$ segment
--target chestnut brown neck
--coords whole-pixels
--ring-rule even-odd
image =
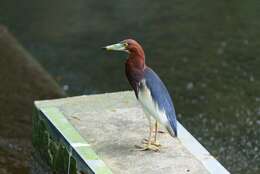
[[[129,50],[129,56],[127,60],[126,64],[129,64],[129,66],[133,67],[131,68],[143,70],[145,66],[145,55],[143,50],[141,46],[139,45],[137,45],[132,47]]]

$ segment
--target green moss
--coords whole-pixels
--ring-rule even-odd
[[[44,160],[50,167],[54,173],[59,173],[63,174],[68,172],[68,168],[71,174],[76,174],[78,171],[77,166],[77,156],[71,154],[73,153],[72,149],[68,149],[67,141],[65,140],[63,136],[56,136],[61,134],[59,134],[56,129],[54,129],[49,125],[49,121],[45,120],[47,118],[39,112],[36,112],[33,116],[32,121],[33,119],[33,144],[36,150]],[[86,159],[93,160],[99,159],[98,157],[92,149],[83,147],[78,149],[82,157]],[[69,135],[75,139],[72,140],[80,140],[84,141],[75,131],[74,134],[70,133]],[[86,173],[94,173],[88,170],[87,164],[84,164],[87,171],[83,171]],[[102,171],[111,172],[105,166],[102,169]],[[58,113],[58,111],[55,115]],[[66,133],[65,136],[66,138]]]
[[[32,139],[33,145],[38,152],[39,152],[41,156],[53,170],[54,172],[61,173],[67,173],[69,161],[69,152],[65,146],[60,142],[58,141],[53,137],[52,130],[49,129],[45,120],[41,119],[37,113],[35,113],[32,118],[33,122],[33,130]],[[77,169],[77,165],[76,161],[72,156],[71,158],[70,165],[70,169],[71,173],[76,173]]]
[[[70,159],[70,174],[77,174],[77,170],[76,161],[72,156]]]

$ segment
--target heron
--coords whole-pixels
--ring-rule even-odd
[[[161,146],[157,139],[158,129],[159,124],[165,128],[169,134],[173,137],[177,137],[177,120],[175,111],[173,103],[170,95],[166,87],[162,81],[159,77],[151,68],[146,65],[145,60],[145,54],[143,49],[141,45],[136,41],[132,39],[126,39],[121,42],[103,47],[105,50],[112,51],[123,51],[129,54],[125,62],[125,73],[128,80],[130,84],[134,91],[135,95],[137,99],[140,103],[147,118],[149,122],[149,136],[145,140],[141,146],[136,146],[141,150],[146,150],[159,151]],[[153,120],[156,120],[154,125]]]

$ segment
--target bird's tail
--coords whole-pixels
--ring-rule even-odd
[[[177,137],[177,128],[175,127],[171,127],[173,126],[170,125],[166,126],[166,128],[169,133],[172,137]]]

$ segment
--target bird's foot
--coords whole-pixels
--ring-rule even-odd
[[[145,144],[141,145],[136,145],[134,146],[138,149],[136,150],[143,151],[150,151],[159,152],[160,150],[160,148],[159,147],[152,144]]]
[[[157,147],[160,147],[161,145],[159,142],[155,141],[151,141],[151,145],[153,145]],[[142,143],[144,144],[148,144],[148,139],[143,139]]]

